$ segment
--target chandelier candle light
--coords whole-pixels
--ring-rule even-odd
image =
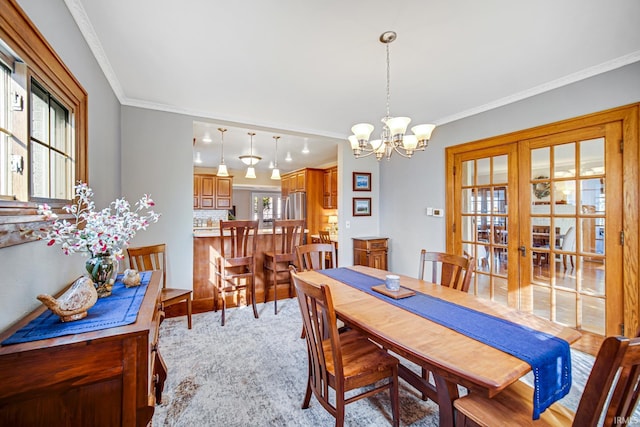
[[[222,177],[227,177],[229,176],[227,168],[225,164],[224,157],[224,132],[228,131],[227,130],[226,128],[217,128],[219,129],[217,130],[221,132],[221,162],[219,166],[218,167],[217,176]]]
[[[243,163],[247,164],[249,166],[246,173],[245,178],[256,179],[255,170],[253,165],[257,164],[261,159],[261,157],[253,155],[252,147],[253,145],[253,136],[255,136],[255,132],[249,132],[248,135],[250,135],[251,140],[250,151],[250,155],[239,156]]]
[[[374,129],[373,125],[366,123],[355,124],[351,130],[354,134],[348,138],[355,157],[360,158],[374,154],[379,162],[385,156],[389,161],[393,152],[409,159],[415,151],[424,151],[435,127],[435,124],[424,124],[411,127],[412,134],[405,134],[411,119],[407,117],[391,117],[390,112],[390,51],[389,44],[397,38],[395,31],[387,31],[380,36],[379,40],[386,45],[387,82],[386,91],[386,116],[381,119],[383,126],[380,139],[368,140]]]

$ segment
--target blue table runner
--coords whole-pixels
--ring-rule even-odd
[[[1,345],[5,345],[21,343],[50,338],[101,330],[114,327],[127,325],[135,322],[150,279],[152,271],[146,272],[140,272],[141,282],[139,286],[128,288],[121,282],[123,275],[118,275],[112,289],[112,295],[104,298],[99,298],[94,306],[89,309],[87,317],[71,322],[61,322],[60,318],[48,309],[1,343]]]
[[[533,420],[538,419],[541,413],[552,404],[566,395],[571,388],[571,361],[569,344],[564,340],[549,334],[462,306],[428,295],[417,292],[414,296],[397,300],[383,295],[371,289],[372,286],[383,284],[383,280],[346,268],[321,270],[322,274],[368,293],[420,316],[426,318],[514,356],[530,364],[534,375],[534,397]]]

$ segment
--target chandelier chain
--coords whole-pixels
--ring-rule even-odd
[[[387,64],[386,71],[387,76],[386,79],[386,117],[390,117],[390,45],[388,42],[386,45],[386,60]]]

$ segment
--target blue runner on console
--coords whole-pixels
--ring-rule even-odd
[[[552,404],[566,395],[571,388],[571,369],[570,346],[565,340],[543,332],[437,298],[419,292],[415,295],[407,298],[396,300],[372,290],[372,286],[383,284],[383,280],[346,268],[320,270],[320,273],[375,296],[395,305],[512,355],[530,364],[534,375],[534,397],[533,420],[538,419],[541,413]]]
[[[139,286],[128,288],[122,283],[122,275],[119,275],[112,289],[112,295],[98,299],[95,305],[89,309],[87,317],[79,320],[65,323],[60,321],[59,317],[48,309],[25,326],[17,331],[10,337],[0,344],[5,345],[21,343],[67,335],[89,332],[114,327],[127,325],[135,322],[141,304],[146,292],[147,286],[150,280],[152,271],[146,272],[140,272],[141,282]]]

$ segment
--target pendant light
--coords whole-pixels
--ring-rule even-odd
[[[222,177],[227,177],[229,176],[227,168],[225,164],[224,157],[224,132],[228,131],[227,130],[226,128],[217,128],[219,129],[217,130],[221,132],[221,161],[219,166],[218,167],[217,176]]]
[[[245,159],[249,158],[249,166],[246,173],[245,178],[252,179],[256,179],[256,177],[255,170],[253,166],[260,158],[254,161],[254,160],[258,156],[253,156],[252,146],[253,144],[253,137],[256,133],[250,132],[247,134],[250,135],[251,140],[250,151],[250,155],[248,156],[240,156],[240,157],[246,164]]]
[[[271,179],[274,180],[279,180],[281,179],[280,172],[277,165],[277,143],[280,136],[273,136],[273,137],[275,141],[275,153],[274,168],[272,172]]]

